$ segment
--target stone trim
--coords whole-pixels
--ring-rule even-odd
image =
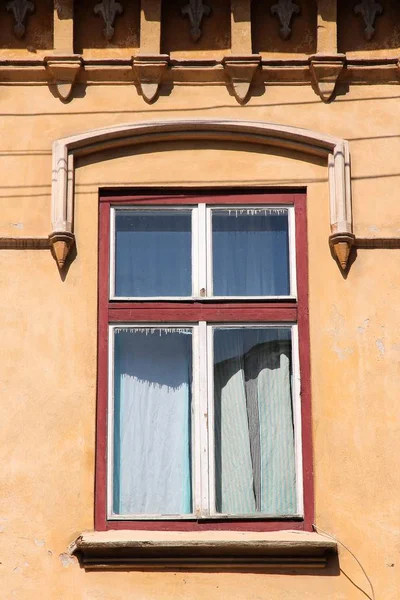
[[[52,235],[66,233],[73,234],[74,192],[74,161],[76,157],[96,154],[110,148],[115,149],[153,142],[191,140],[222,140],[228,143],[243,142],[276,147],[297,151],[303,154],[325,157],[327,162],[329,185],[331,234],[335,236],[333,244],[334,248],[339,241],[343,243],[339,234],[352,235],[352,223],[350,159],[348,142],[339,138],[295,127],[259,122],[212,120],[179,120],[160,122],[141,122],[88,131],[71,137],[56,140],[53,145],[52,208]]]
[[[225,569],[316,568],[325,568],[330,557],[337,554],[337,543],[333,540],[316,533],[307,532],[285,531],[265,533],[212,532],[192,533],[113,530],[105,532],[84,532],[69,546],[70,553],[78,556],[82,565],[86,570],[119,569],[129,568],[152,569],[184,568],[197,569]]]
[[[329,54],[330,58],[342,62],[344,67],[340,75],[339,83],[352,84],[398,84],[400,73],[398,58],[349,58],[341,54]],[[119,84],[131,85],[141,83],[132,67],[135,61],[140,60],[141,56],[122,58],[87,59],[80,55],[73,55],[74,59],[80,61],[81,69],[76,79],[76,84]],[[230,54],[221,60],[203,59],[188,59],[168,58],[163,83],[170,85],[177,84],[190,84],[194,83],[227,85],[224,75],[224,63],[231,58]],[[314,78],[310,62],[319,56],[289,59],[268,59],[261,55],[256,55],[260,63],[260,69],[254,81],[255,85],[273,85],[285,83],[308,85],[313,82]],[[48,84],[49,80],[47,62],[60,59],[60,54],[50,54],[40,59],[0,59],[0,84]]]
[[[39,250],[50,249],[50,242],[48,237],[0,237],[0,250]]]

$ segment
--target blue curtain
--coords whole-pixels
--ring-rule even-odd
[[[191,391],[192,369],[191,330],[127,328],[115,332],[114,419],[113,509],[115,514],[161,514],[168,515],[187,514],[192,512],[191,460]]]
[[[291,386],[291,333],[289,329],[217,328],[214,332],[214,365],[216,500],[216,511],[227,514],[257,514],[286,515],[296,513],[296,489],[294,431]]]
[[[115,236],[115,291],[117,296],[146,297],[181,296],[191,296],[192,292],[191,249],[191,211],[173,211],[169,210],[159,211],[137,211],[116,211]]]
[[[289,258],[288,217],[286,209],[278,209],[276,213],[269,214],[273,209],[231,209],[213,211],[212,223],[213,235],[213,295],[218,296],[251,296],[290,295]]]

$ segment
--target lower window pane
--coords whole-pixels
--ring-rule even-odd
[[[291,381],[292,377],[291,328],[242,328],[215,328],[214,333],[214,371],[216,511],[223,514],[242,515],[250,514],[287,515],[296,514],[296,487],[294,433]]]
[[[191,436],[192,335],[190,329],[166,328],[132,328],[115,328],[114,347],[114,426],[113,465],[113,514],[179,515],[192,513]]]

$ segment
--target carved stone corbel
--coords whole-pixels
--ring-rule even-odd
[[[54,259],[55,259],[60,270],[62,270],[65,264],[67,258],[71,250],[75,243],[75,237],[73,233],[65,232],[54,232],[48,236],[49,242],[52,255]]]
[[[82,66],[82,61],[80,57],[76,56],[53,56],[51,57],[46,57],[45,62],[51,78],[51,82],[55,84],[59,98],[64,101],[68,100],[71,94],[77,76]]]
[[[270,11],[271,15],[275,15],[279,18],[281,26],[280,31],[280,35],[282,39],[286,40],[290,37],[292,29],[291,28],[291,22],[293,17],[300,14],[300,9],[298,5],[291,0],[278,0],[277,3],[272,5]]]
[[[6,3],[6,10],[13,13],[15,21],[14,32],[17,38],[21,39],[25,35],[26,29],[25,23],[28,16],[28,14],[32,14],[34,12],[35,8],[34,2],[27,0],[12,0]]]
[[[364,34],[365,38],[369,41],[373,38],[375,31],[375,21],[377,16],[383,14],[383,6],[374,0],[363,0],[355,5],[353,10],[356,15],[361,15],[364,21],[365,26],[364,30]]]
[[[329,241],[330,246],[337,261],[343,271],[347,268],[348,261],[350,254],[352,248],[355,242],[355,238],[354,234],[350,233],[337,233],[330,236]]]
[[[223,59],[223,65],[231,84],[236,99],[241,103],[245,102],[249,92],[252,81],[257,70],[261,64],[261,57],[258,55],[250,55],[246,56],[228,56]]]
[[[326,55],[315,55],[310,57],[310,67],[313,80],[321,99],[325,102],[329,102],[335,90],[338,79],[345,65],[345,55],[337,54],[332,56]]]
[[[143,97],[146,102],[150,103],[155,100],[163,77],[168,65],[169,59],[169,55],[158,55],[140,55],[134,58],[133,63],[133,67],[136,73],[138,79],[138,83]]]

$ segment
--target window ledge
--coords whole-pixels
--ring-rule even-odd
[[[70,545],[70,552],[77,555],[85,569],[91,570],[131,568],[166,569],[180,567],[195,569],[252,568],[324,568],[330,555],[338,553],[336,541],[315,533],[288,531],[262,533],[242,532],[162,532],[113,530],[104,532],[84,532]]]

